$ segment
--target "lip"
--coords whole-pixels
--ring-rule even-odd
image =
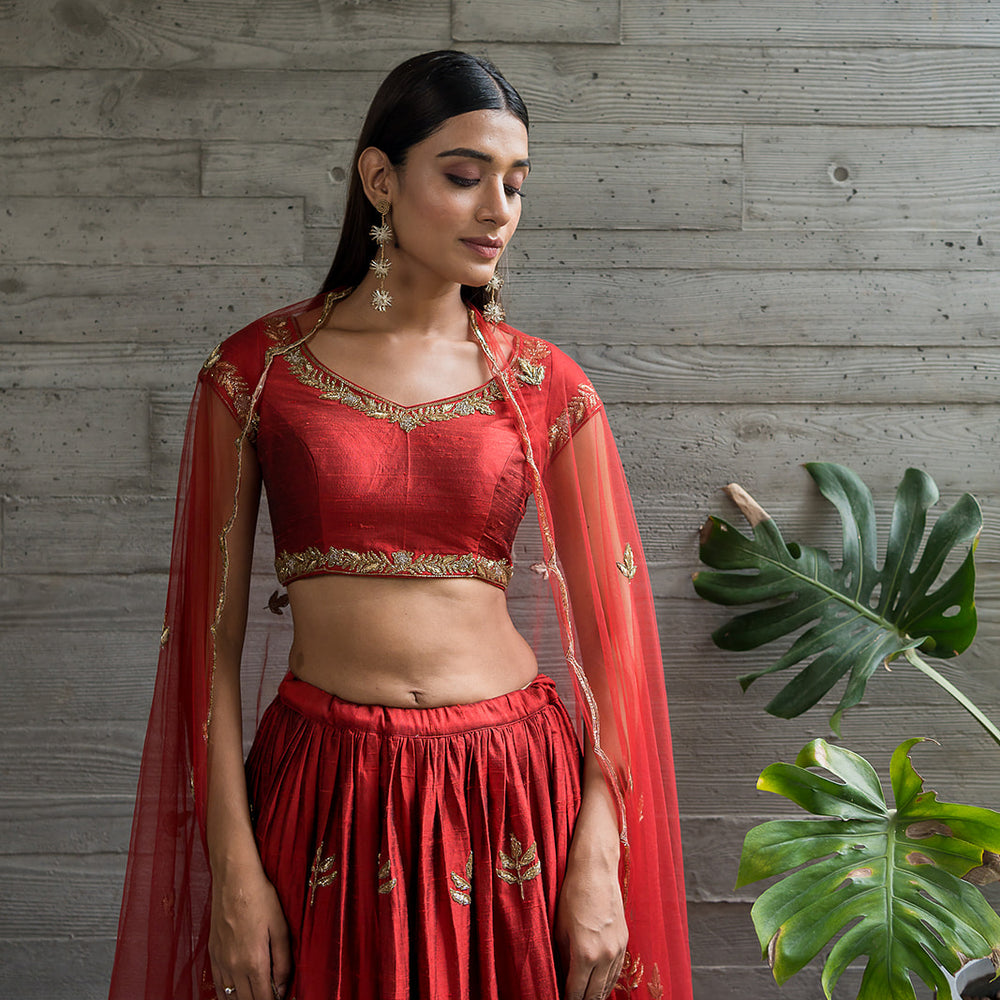
[[[492,259],[499,255],[503,248],[503,241],[498,238],[482,237],[474,237],[472,238],[465,238],[460,241],[474,252],[487,259]]]

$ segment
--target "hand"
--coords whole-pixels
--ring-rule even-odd
[[[565,1000],[605,1000],[615,986],[623,964],[628,935],[622,898],[616,868],[605,861],[592,861],[571,852],[557,907],[555,926],[555,939],[568,970],[564,995]]]
[[[287,926],[276,891],[258,865],[244,868],[223,878],[213,877],[210,935],[208,948],[214,982],[219,1000],[273,1000],[283,998],[291,972],[291,956]],[[225,993],[227,987],[236,992]]]

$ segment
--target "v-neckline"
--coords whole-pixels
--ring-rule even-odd
[[[496,375],[492,376],[484,382],[470,389],[448,396],[413,404],[403,404],[359,384],[341,374],[319,359],[306,340],[299,345],[299,349],[307,356],[309,361],[326,374],[360,394],[399,411],[416,411],[454,403],[470,397],[474,397],[482,393],[495,383]],[[520,338],[516,334],[512,338],[512,348],[500,371],[501,374],[509,371],[519,353],[520,347]],[[290,317],[300,340],[304,335],[297,314]],[[477,343],[481,356],[486,356],[481,346]],[[474,316],[470,316],[470,323],[475,322]]]

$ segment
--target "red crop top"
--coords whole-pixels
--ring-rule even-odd
[[[512,575],[511,548],[531,490],[523,446],[512,409],[495,380],[457,396],[406,408],[355,385],[320,364],[287,318],[263,318],[233,335],[212,352],[200,373],[243,426],[249,413],[251,396],[264,369],[266,349],[297,344],[274,356],[249,431],[259,459],[274,534],[276,573],[282,584],[321,573],[431,577],[477,577],[503,589]],[[581,370],[568,356],[548,343],[505,327],[515,344],[503,371],[523,409],[540,471],[574,431],[600,408],[600,401]]]

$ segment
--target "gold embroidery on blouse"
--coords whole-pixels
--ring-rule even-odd
[[[285,345],[293,342],[297,338],[289,325],[286,317],[271,317],[264,320],[264,331],[269,340],[279,345]]]
[[[624,958],[624,963],[613,992],[620,990],[626,993],[631,993],[640,987],[644,973],[644,965],[639,955],[633,956],[626,950]]]
[[[664,994],[664,990],[660,976],[658,966],[655,962],[653,965],[653,973],[647,984],[650,995],[653,1000],[660,1000]]]
[[[624,550],[623,560],[616,563],[617,568],[629,583],[631,583],[636,573],[637,569],[631,544],[627,543]]]
[[[429,423],[475,414],[494,414],[493,403],[503,399],[503,394],[493,380],[481,387],[452,400],[428,403],[413,407],[404,407],[374,395],[314,365],[298,346],[282,355],[293,374],[303,384],[320,391],[320,398],[344,404],[374,419],[388,420],[407,432]]]
[[[202,369],[204,372],[210,369],[221,359],[221,343],[215,346],[208,357],[203,364]]]
[[[471,850],[465,866],[465,876],[453,872],[449,874],[454,887],[449,886],[449,893],[453,901],[464,906],[471,906],[473,863],[473,854]]]
[[[601,405],[599,397],[593,387],[588,383],[581,383],[576,394],[569,401],[548,431],[550,457],[568,442],[576,428]]]
[[[322,857],[325,842],[321,841],[316,851],[310,874],[309,885],[310,892],[309,901],[310,906],[314,905],[316,890],[333,884],[339,874],[338,870],[334,869],[335,861],[335,855],[331,855],[325,858]]]
[[[383,576],[452,577],[473,576],[506,588],[513,573],[513,566],[509,561],[468,553],[413,553],[402,549],[389,553],[378,551],[358,551],[333,547],[323,551],[314,546],[299,552],[281,552],[275,560],[276,575],[282,584],[299,577],[319,572],[341,572],[360,575]]]
[[[210,358],[211,364],[210,378],[229,396],[241,425],[249,423],[247,435],[251,442],[255,440],[258,421],[256,412],[250,419],[252,395],[247,383],[233,363]]]
[[[391,876],[391,858],[383,864],[381,860],[381,851],[377,858],[378,872],[378,893],[384,895],[389,893],[397,885],[397,879]]]
[[[509,884],[518,886],[522,900],[524,899],[524,884],[538,876],[542,872],[535,842],[523,850],[521,843],[515,836],[510,835],[510,856],[502,851],[498,852],[501,865],[496,868],[496,873],[499,878]]]
[[[162,647],[166,646],[170,636],[170,627],[165,624],[161,633],[160,642],[160,646]]]

